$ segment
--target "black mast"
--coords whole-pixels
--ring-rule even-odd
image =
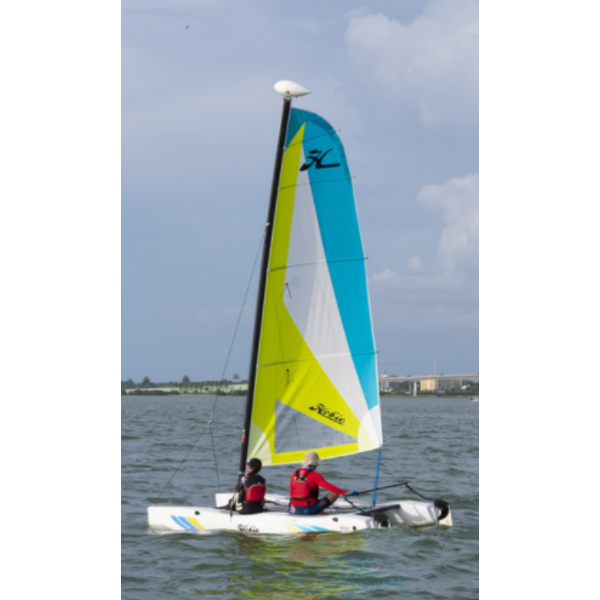
[[[278,144],[276,154],[270,201],[265,229],[265,236],[261,266],[258,295],[257,300],[249,379],[248,392],[245,410],[244,427],[242,434],[242,443],[239,470],[240,477],[244,474],[248,457],[249,433],[256,377],[259,345],[259,339],[262,321],[267,274],[274,220],[284,150],[291,109],[291,96],[284,97]]]

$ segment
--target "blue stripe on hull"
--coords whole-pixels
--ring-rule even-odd
[[[296,525],[294,526],[301,530],[307,532],[327,532],[332,530],[325,528],[317,526],[304,526]]]
[[[184,529],[188,530],[193,529],[195,529],[194,526],[189,523],[185,518],[172,515],[171,516],[171,517],[175,523]]]

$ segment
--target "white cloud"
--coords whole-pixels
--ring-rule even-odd
[[[447,274],[460,270],[476,273],[478,269],[479,229],[479,213],[478,209],[479,195],[479,179],[478,174],[470,174],[462,178],[453,178],[440,185],[427,185],[419,192],[417,200],[422,205],[442,215],[445,223],[442,233],[439,246],[439,253],[443,268]]]
[[[378,273],[374,273],[372,277],[375,283],[388,283],[392,282],[397,281],[398,277],[397,273],[388,267],[387,266],[384,270]]]
[[[409,258],[408,264],[408,268],[410,272],[416,273],[421,271],[422,269],[422,265],[421,258],[418,256],[413,256]]]
[[[372,80],[395,102],[408,102],[416,106],[423,121],[430,126],[445,122],[464,123],[478,120],[478,0],[433,0],[418,18],[409,24],[404,24],[383,14],[352,13],[345,37],[350,56],[359,72],[367,81]]]
[[[399,288],[406,289],[417,282],[421,285],[427,285],[422,282],[435,279],[430,274],[426,275],[422,274],[422,265],[420,256],[413,256],[407,262],[405,267],[400,266],[397,270],[387,267],[380,271],[372,274],[371,279],[372,283],[382,289],[390,290]]]
[[[452,362],[477,365],[478,349],[478,174],[470,174],[463,177],[449,179],[438,185],[425,185],[416,197],[417,205],[432,212],[428,227],[437,230],[437,237],[427,235],[426,245],[434,244],[438,240],[437,257],[428,255],[428,248],[424,245],[418,254],[389,253],[390,266],[378,271],[372,278],[371,297],[378,346],[382,356],[403,356],[398,350],[398,339],[411,340],[410,352],[404,353],[403,363],[409,365],[418,355],[422,361],[445,354],[444,364]],[[468,358],[455,351],[458,339],[471,350]]]

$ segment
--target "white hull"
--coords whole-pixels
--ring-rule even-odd
[[[443,520],[437,521],[441,511],[430,502],[421,502],[405,500],[377,505],[377,512],[384,515],[388,519],[375,518],[369,514],[370,507],[362,503],[353,503],[367,514],[363,514],[344,500],[340,500],[325,512],[315,516],[297,516],[288,514],[287,509],[288,498],[276,495],[266,495],[268,511],[250,515],[244,515],[221,508],[158,506],[148,508],[149,527],[160,530],[197,532],[238,531],[249,533],[274,534],[294,534],[312,532],[341,532],[346,533],[389,526],[424,526],[437,524],[448,527],[452,526],[451,512]],[[232,494],[216,494],[217,506],[225,506]]]

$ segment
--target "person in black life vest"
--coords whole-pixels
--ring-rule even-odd
[[[308,452],[305,456],[303,466],[292,474],[290,482],[290,504],[288,512],[297,515],[311,515],[318,514],[334,503],[340,495],[357,495],[358,492],[348,492],[331,484],[320,474],[315,471],[321,462],[317,452]],[[331,492],[323,498],[319,498],[319,490],[320,486]]]
[[[251,514],[265,511],[263,503],[266,491],[266,481],[262,476],[258,474],[262,467],[262,462],[256,458],[251,458],[247,464],[247,473],[241,477],[235,489],[236,493],[234,497],[236,502],[235,509],[242,514]]]

